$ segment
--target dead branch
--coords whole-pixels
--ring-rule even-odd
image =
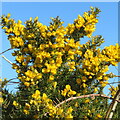
[[[118,101],[120,98],[120,88],[116,93],[116,94],[111,103],[106,113],[105,119],[107,120],[111,120],[114,112],[116,108]]]
[[[98,96],[110,99],[114,99],[113,98],[102,94],[90,94],[88,95],[84,95],[75,97],[71,97],[63,101],[57,105],[55,106],[58,107],[63,104],[67,102],[72,100],[84,98],[89,97],[98,97]],[[114,101],[120,102],[120,100],[116,100]]]

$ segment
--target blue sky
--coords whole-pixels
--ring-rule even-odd
[[[82,15],[84,12],[89,10],[90,8],[90,6],[97,7],[102,11],[99,15],[99,21],[97,24],[96,30],[93,35],[102,35],[105,40],[105,43],[100,47],[102,48],[104,47],[112,44],[113,45],[118,42],[118,3],[116,2],[59,2],[45,2],[47,3],[41,2],[12,2],[6,3],[8,2],[3,2],[2,5],[2,14],[6,14],[10,13],[12,18],[13,18],[16,20],[21,20],[24,22],[30,18],[31,17],[35,18],[34,17],[38,16],[40,22],[46,25],[48,25],[50,21],[50,17],[53,17],[60,16],[60,17],[64,22],[65,27],[68,23],[72,23],[75,18],[77,18],[78,14]],[[2,60],[2,78],[6,78],[10,79],[16,77],[17,75],[15,71],[15,70],[12,69],[10,64],[8,63],[3,59]],[[7,41],[7,37],[3,31],[2,33],[2,51],[6,50],[6,49],[10,48],[10,45],[8,39]],[[12,57],[11,52],[13,51],[10,51],[3,54],[4,55],[11,61],[14,62],[14,57]],[[111,71],[116,74],[118,74],[117,70],[113,67],[111,68],[110,66]],[[9,88],[11,92],[11,90],[14,90],[15,85],[11,85],[7,88]],[[88,40],[87,36],[85,39]],[[84,42],[84,39],[81,40]],[[107,92],[107,89],[104,91]],[[113,81],[113,78],[112,80],[109,81]],[[117,77],[116,80],[117,82]]]

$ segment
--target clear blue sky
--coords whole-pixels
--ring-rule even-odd
[[[102,45],[102,49],[105,46],[112,45],[110,44],[115,45],[118,41],[118,3],[116,2],[59,2],[45,2],[47,3],[39,2],[12,2],[6,3],[8,2],[3,2],[2,5],[2,14],[6,14],[10,13],[12,18],[13,18],[16,20],[21,20],[24,22],[30,18],[31,17],[35,18],[34,17],[38,16],[40,22],[46,25],[48,25],[50,21],[50,17],[53,17],[60,16],[60,18],[66,23],[63,25],[67,25],[68,23],[72,23],[75,18],[77,18],[78,13],[79,14],[82,15],[84,12],[89,10],[91,6],[100,8],[102,12],[99,15],[99,23],[97,23],[97,28],[93,35],[101,35],[104,37],[105,41],[106,42]],[[15,71],[15,70],[12,69],[10,64],[8,63],[3,59],[2,60],[2,78],[6,77],[6,78],[10,79],[16,77],[17,75]],[[6,49],[10,48],[10,45],[8,39],[7,41],[7,37],[3,31],[2,36],[2,51],[6,50]],[[14,62],[14,59],[11,54],[12,51],[10,51],[3,54],[11,61]],[[11,85],[8,87],[10,90],[10,91],[15,89],[15,85]],[[113,73],[118,74],[114,66],[111,70]],[[107,92],[107,89],[104,91]],[[113,81],[113,78],[112,80],[109,81]],[[84,39],[81,40],[84,41]],[[116,80],[117,82],[117,77]]]

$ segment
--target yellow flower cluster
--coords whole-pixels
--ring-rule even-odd
[[[87,98],[84,102],[87,103],[91,102],[89,101],[91,100]]]
[[[3,101],[4,101],[2,97],[0,95],[0,107],[2,105]]]
[[[72,61],[67,63],[69,65],[67,66],[71,66],[70,67],[69,71],[73,71],[75,68],[75,63],[76,62]]]
[[[6,33],[7,35],[11,33],[15,34],[16,36],[20,36],[18,35],[23,34],[24,26],[25,25],[20,24],[23,22],[19,20],[18,19],[18,23],[15,23],[13,19],[8,20],[7,18],[3,18],[6,19],[6,24],[11,23],[12,23],[10,27],[11,28],[4,27],[2,28],[6,30]]]
[[[71,86],[70,85],[66,85],[65,89],[61,91],[61,95],[65,97],[67,94],[68,97],[72,96],[76,94],[76,91],[71,90]]]
[[[19,79],[23,82],[25,86],[29,87],[31,85],[37,84],[38,83],[37,79],[38,80],[42,78],[42,73],[40,73],[35,69],[32,67],[30,67],[34,69],[30,70],[27,70],[24,74],[23,76],[19,76]]]
[[[109,88],[110,92],[111,92],[111,96],[114,97],[119,88],[118,89],[118,85],[117,87],[111,86],[113,87]]]
[[[55,118],[59,118],[60,116],[64,118],[65,117],[68,118],[69,116],[73,116],[70,114],[72,112],[73,109],[72,108],[68,108],[67,113],[66,114],[64,114],[64,111],[63,108],[60,107],[57,107],[54,105],[52,100],[48,98],[48,96],[44,92],[42,96],[40,95],[40,91],[38,90],[35,91],[35,93],[32,96],[33,99],[32,100],[30,100],[30,105],[29,104],[26,104],[25,109],[24,110],[28,110],[30,108],[30,105],[32,106],[32,105],[35,105],[37,107],[37,111],[40,111],[40,106],[43,105],[45,110],[48,110],[46,111],[47,112],[49,113],[50,117],[54,118],[55,117]],[[36,118],[37,119],[38,118],[38,115],[35,115],[34,118]],[[23,112],[28,113],[26,111]],[[35,116],[37,116],[37,117],[35,117]]]
[[[31,113],[29,111],[30,107],[30,104],[26,103],[25,102],[25,106],[23,110],[23,111],[26,115]]]
[[[11,47],[13,48],[20,47],[24,46],[24,43],[22,38],[21,37],[11,36],[9,37],[10,43],[12,46]]]
[[[29,103],[25,103],[25,107],[24,107],[23,111],[26,115],[31,113],[29,111],[30,107],[30,104]],[[21,106],[17,101],[13,101],[13,104],[15,107],[20,109],[21,107]]]
[[[6,34],[10,36],[8,38],[10,41],[12,49],[13,48],[20,47],[24,45],[23,39],[19,36],[22,34],[24,34],[24,27],[25,29],[24,25],[20,24],[23,22],[19,20],[18,21],[16,24],[15,21],[13,19],[9,19],[10,15],[9,13],[6,17],[4,15],[3,20],[5,22],[6,26],[5,26],[1,29],[5,29]],[[14,34],[15,35],[10,35],[10,34]],[[8,24],[9,26],[10,27],[7,26]]]
[[[48,112],[50,116],[50,117],[55,118],[61,118],[59,117],[63,118],[67,118],[65,119],[69,118],[73,118],[72,114],[71,114],[73,110],[72,107],[69,107],[64,114],[64,109],[60,107],[56,107],[53,103],[51,99],[49,99],[47,95],[44,93],[43,94],[41,97],[40,92],[39,90],[36,90],[34,94],[32,96],[33,99],[30,100],[30,103],[25,103],[25,107],[24,107],[23,111],[26,115],[30,114],[30,108],[32,108],[32,106],[36,107],[36,108],[38,112],[40,111],[40,107],[41,105],[45,107],[43,108],[48,111],[45,112]],[[18,107],[19,105],[15,100],[13,103],[14,106]],[[39,117],[39,115],[35,114],[33,117],[36,119],[40,118]]]
[[[13,101],[13,105],[16,107],[20,106],[19,105],[19,103],[15,101]]]
[[[120,47],[118,43],[117,42],[115,46],[113,45],[109,45],[111,46],[105,47],[102,51],[102,53],[108,57],[108,62],[110,62],[110,64],[114,65],[112,66],[117,66],[118,62],[120,62],[120,56],[119,55]]]
[[[71,34],[77,29],[77,30],[84,29],[84,31],[85,32],[81,33],[81,35],[85,35],[89,37],[91,37],[92,33],[94,32],[96,28],[94,27],[96,27],[95,24],[98,23],[98,18],[97,20],[96,15],[93,14],[95,13],[90,14],[87,12],[86,11],[83,15],[83,17],[79,15],[78,14],[78,18],[74,20],[74,24],[68,24],[68,27],[67,25],[66,29],[68,33],[66,33],[70,35]]]
[[[85,23],[86,27],[85,25],[85,30],[87,34],[88,37],[91,37],[92,33],[94,32],[96,28],[95,29],[96,26],[95,25],[98,21],[98,20],[94,14],[90,14],[90,16],[86,11],[83,16],[84,16],[85,20],[87,20],[86,25]]]
[[[69,119],[73,118],[72,114],[71,114],[73,110],[72,106],[71,108],[70,106],[67,110],[65,118],[68,119]]]
[[[85,87],[88,86],[84,83],[87,82],[87,78],[89,80],[95,77],[96,77],[96,79],[100,81],[101,86],[104,87],[108,84],[108,81],[105,80],[109,80],[110,76],[105,73],[110,69],[108,68],[110,64],[115,65],[113,66],[117,65],[120,60],[119,56],[118,55],[118,51],[120,48],[118,44],[115,45],[117,46],[110,45],[112,46],[106,47],[101,51],[98,47],[98,49],[87,49],[83,57],[85,58],[81,61],[82,63],[82,68],[79,69],[80,72],[84,74],[85,75],[81,77],[83,78],[80,78],[76,79],[77,84],[79,84]]]
[[[85,20],[82,16],[78,15],[78,18],[74,20],[76,28],[79,29],[82,27],[83,27],[83,26],[85,22]]]

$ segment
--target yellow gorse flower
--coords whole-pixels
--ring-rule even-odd
[[[38,90],[36,90],[34,94],[33,93],[32,98],[36,99],[36,100],[40,99],[40,91]]]
[[[70,85],[66,85],[66,87],[65,87],[68,92],[71,88],[71,86]]]
[[[47,96],[44,92],[42,98],[44,100],[48,99],[47,98]]]
[[[19,105],[16,101],[13,101],[13,105],[16,107]]]
[[[27,116],[29,113],[29,111],[25,109],[23,111]]]
[[[0,97],[0,106],[2,104],[4,100],[2,99],[4,98]]]

